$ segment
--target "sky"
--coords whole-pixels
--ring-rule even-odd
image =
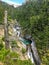
[[[23,0],[12,0],[10,1],[16,2],[20,4],[21,4],[25,1]]]
[[[15,8],[16,7],[22,5],[23,2],[24,4],[25,0],[2,0],[2,1],[7,3],[11,5],[13,4]]]

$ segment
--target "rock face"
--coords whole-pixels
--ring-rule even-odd
[[[0,25],[0,37],[4,36],[4,32],[3,25]]]
[[[0,29],[0,37],[4,36],[4,29]]]
[[[0,65],[4,65],[1,61],[0,64]]]
[[[28,60],[28,57],[25,51],[24,55],[22,52],[22,48],[26,50],[26,49],[23,44],[24,43],[22,43],[19,41],[17,41],[17,44],[18,48],[16,47],[17,48],[12,48],[12,51],[16,52],[19,56],[19,59],[22,60]]]

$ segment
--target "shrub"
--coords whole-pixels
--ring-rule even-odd
[[[22,48],[22,53],[24,54],[26,51],[26,49]]]
[[[2,37],[2,41],[6,40],[5,39],[5,37]]]
[[[0,61],[4,61],[5,58],[8,54],[9,52],[10,51],[3,48],[0,50]]]
[[[4,47],[3,42],[4,41],[0,40],[0,50]]]
[[[15,52],[10,52],[10,57],[13,58],[18,58],[19,56],[20,55]]]
[[[12,41],[11,46],[14,47],[18,47],[16,48],[20,47],[18,46],[16,41],[14,41],[16,40]]]

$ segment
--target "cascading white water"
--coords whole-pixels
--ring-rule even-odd
[[[26,48],[26,44],[24,42],[26,41],[24,39],[20,37],[20,30],[16,30],[17,29],[13,28],[14,30],[15,33],[16,31],[16,35],[20,38],[19,39],[22,43],[24,47],[25,48]],[[30,47],[28,47],[27,55],[29,59],[30,59],[33,64],[34,62],[32,54]]]
[[[27,41],[22,38],[20,38],[23,43],[23,44],[27,45],[28,43],[29,47],[28,45],[28,49],[27,53],[28,57],[32,62],[33,64],[35,62],[36,65],[40,65],[41,63],[38,53],[36,47],[35,43],[32,39],[32,42],[29,46],[29,41],[25,42],[25,41]],[[31,46],[30,47],[30,45],[31,45]]]
[[[30,59],[33,64],[34,62],[32,54],[30,47],[30,45],[28,48],[27,55],[29,59]],[[20,42],[21,41],[24,46],[24,48],[26,48],[26,44],[24,42],[25,40],[23,38],[19,37]]]
[[[28,47],[28,52],[27,53],[28,57],[31,61],[33,64],[34,62],[32,54],[30,47]]]
[[[29,59],[32,61],[33,64],[35,62],[36,65],[41,65],[41,62],[38,55],[38,52],[37,52],[36,45],[35,45],[35,42],[32,40],[32,42],[31,45],[28,48],[27,54]],[[23,44],[25,46],[30,43],[29,40],[26,42],[26,40],[24,40],[25,39],[20,37],[21,36],[20,33],[22,32],[20,31],[21,28],[18,25],[14,30],[16,32],[16,35],[18,36],[19,39]],[[16,30],[15,30],[16,29]],[[26,47],[25,48],[26,48]]]
[[[36,65],[41,65],[41,61],[38,54],[35,42],[32,40],[31,46],[31,50],[32,54],[35,64]]]

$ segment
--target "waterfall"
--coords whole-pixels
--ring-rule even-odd
[[[28,52],[27,53],[28,57],[31,61],[33,64],[34,62],[32,54],[30,47],[28,47]]]
[[[35,43],[32,39],[31,48],[31,50],[33,58],[34,59],[35,65],[41,65],[41,61],[38,54]]]
[[[35,65],[41,65],[41,62],[39,57],[38,54],[35,43],[32,39],[32,42],[30,43],[29,40],[27,40],[23,38],[20,37],[20,28],[18,28],[20,27],[16,28],[16,32],[18,37],[19,37],[19,39],[23,44],[26,49],[26,47],[25,46],[30,44],[30,46],[29,45],[27,53],[28,57],[32,62],[33,64],[35,61]]]
[[[30,59],[33,64],[34,62],[31,50],[30,46],[28,46],[27,55],[29,59]],[[24,38],[19,37],[19,39],[22,43],[24,46],[25,49],[26,47],[26,45],[27,43],[25,41],[27,40],[24,40]],[[29,45],[30,44],[28,44],[28,45]],[[26,44],[25,44],[25,43],[26,43]]]

